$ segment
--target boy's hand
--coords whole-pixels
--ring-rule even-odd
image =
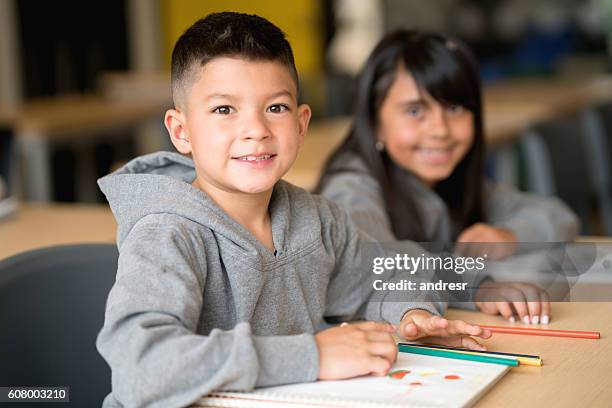
[[[397,357],[397,347],[392,335],[397,330],[392,324],[368,321],[349,324],[344,323],[340,326],[324,330],[314,336],[319,350],[320,361],[318,378],[322,380],[330,380],[341,379],[371,374],[378,375],[386,375]]]
[[[487,349],[470,336],[477,336],[487,340],[492,334],[488,329],[484,329],[476,325],[469,324],[461,320],[449,320],[439,316],[433,315],[429,312],[424,310],[411,310],[404,315],[400,324],[400,335],[410,340],[420,340],[430,343],[480,350],[485,350]]]
[[[516,248],[517,238],[515,234],[508,229],[496,227],[483,223],[476,223],[464,230],[457,239],[457,243],[463,243],[460,247],[458,255],[477,257],[486,253],[490,260],[501,260],[515,253]],[[479,243],[483,243],[492,244],[497,243],[506,245],[486,245],[480,246]]]
[[[549,323],[551,315],[551,307],[548,294],[547,292],[531,284],[516,282],[498,282],[486,280],[478,288],[475,295],[475,304],[482,312],[493,315],[500,314],[512,323],[516,322],[515,314],[519,316],[519,320],[527,324]]]

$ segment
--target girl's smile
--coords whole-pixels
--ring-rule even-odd
[[[428,186],[433,186],[439,182],[448,178],[470,149],[474,139],[474,118],[472,112],[458,105],[448,104],[443,105],[417,86],[415,80],[402,64],[398,64],[395,78],[379,111],[377,134],[378,141],[383,143],[388,154],[395,163],[412,173]]]

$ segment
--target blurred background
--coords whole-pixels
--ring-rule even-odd
[[[484,83],[485,120],[488,145],[487,175],[494,179],[537,194],[558,196],[565,200],[582,219],[583,235],[612,235],[612,179],[610,170],[612,143],[612,0],[301,0],[281,2],[270,0],[154,0],[60,1],[0,0],[0,178],[0,247],[8,248],[21,240],[31,247],[36,239],[87,241],[114,241],[114,221],[94,181],[135,156],[162,149],[172,149],[162,123],[164,111],[171,106],[169,79],[170,54],[177,37],[196,20],[213,11],[231,10],[260,14],[284,29],[293,47],[302,83],[302,100],[313,108],[314,118],[305,145],[287,180],[311,190],[317,180],[326,157],[344,137],[350,124],[354,79],[369,52],[385,32],[398,27],[433,30],[456,35],[472,47],[479,60]]]

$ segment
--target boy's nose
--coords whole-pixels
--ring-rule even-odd
[[[252,115],[246,119],[243,124],[242,137],[245,140],[261,140],[266,138],[270,136],[270,132],[264,118],[258,115]]]

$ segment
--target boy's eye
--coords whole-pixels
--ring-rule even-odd
[[[223,115],[229,115],[232,111],[232,109],[234,109],[229,106],[223,105],[225,106],[219,106],[212,110],[213,113],[217,113]]]
[[[281,104],[275,104],[268,107],[267,111],[273,113],[280,113],[285,112],[289,110],[289,108],[287,105]]]

